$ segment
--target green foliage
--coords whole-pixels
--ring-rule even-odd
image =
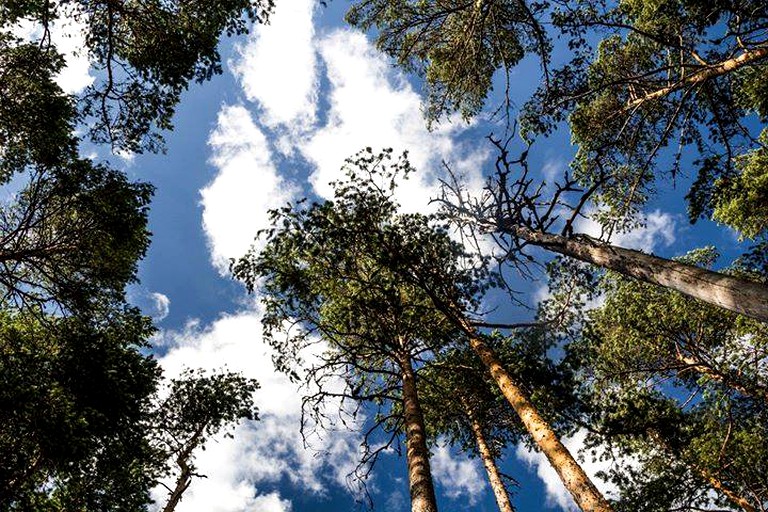
[[[3,509],[26,510],[34,504],[37,510],[136,510],[148,503],[148,494],[162,462],[148,443],[149,424],[143,420],[159,378],[159,370],[155,361],[139,352],[153,329],[148,320],[133,310],[126,310],[105,323],[97,323],[81,317],[49,318],[42,324],[37,318],[3,313],[0,322],[0,458],[0,505]]]
[[[434,122],[456,110],[466,118],[476,115],[484,105],[488,93],[492,90],[494,75],[497,69],[504,69],[509,83],[509,71],[529,53],[538,54],[546,63],[550,46],[549,38],[537,18],[538,13],[544,9],[545,3],[501,0],[492,0],[427,2],[415,0],[361,0],[351,7],[347,15],[348,22],[364,29],[378,28],[377,46],[395,58],[401,66],[410,71],[415,71],[425,77],[428,91],[427,119]]]
[[[192,438],[197,436],[196,443],[202,445],[205,439],[214,435],[222,429],[234,426],[234,423],[241,419],[258,420],[258,410],[253,403],[253,395],[260,387],[257,381],[232,372],[218,373],[207,375],[200,371],[186,369],[179,378],[173,379],[168,384],[167,397],[157,406],[155,422],[164,437],[163,444],[170,447],[169,452],[176,453],[181,446],[185,446]]]
[[[71,98],[67,97],[51,79],[61,68],[64,60],[54,51],[43,51],[37,44],[22,44],[4,32],[0,36],[0,125],[0,184],[6,184],[13,175],[32,165],[48,168],[60,166],[76,154],[76,141],[72,134],[75,117],[75,106]]]
[[[482,275],[482,270],[466,266],[463,250],[423,215],[399,215],[391,196],[397,177],[412,171],[406,158],[389,165],[390,152],[374,155],[369,148],[347,163],[348,180],[334,184],[334,200],[305,207],[291,205],[272,212],[272,228],[262,232],[267,244],[262,251],[254,249],[232,266],[233,274],[251,290],[258,284],[265,305],[264,336],[278,351],[277,366],[285,371],[316,333],[333,345],[345,347],[368,342],[384,354],[400,351],[401,338],[405,338],[409,348],[405,351],[415,354],[428,349],[424,344],[439,344],[452,337],[455,329],[443,314],[434,309],[430,294],[470,306],[485,285],[474,277]],[[302,322],[306,330],[295,330],[285,322],[292,319]],[[427,292],[421,284],[434,275],[435,288]],[[404,276],[414,277],[409,282]]]
[[[760,140],[760,147],[738,158],[736,164],[741,173],[731,178],[722,178],[715,183],[715,187],[718,192],[712,218],[735,229],[740,233],[740,237],[753,239],[767,234],[768,226],[768,128],[761,133]]]
[[[192,81],[203,82],[222,72],[218,43],[221,34],[241,34],[247,31],[249,21],[265,21],[275,5],[273,0],[220,0],[203,2],[161,1],[138,2],[133,0],[66,0],[59,2],[40,2],[32,0],[17,0],[0,6],[0,23],[8,25],[24,19],[39,23],[45,29],[42,39],[26,46],[35,47],[54,64],[39,68],[35,73],[50,76],[61,63],[46,34],[51,24],[62,18],[75,18],[84,23],[86,49],[99,78],[84,93],[77,106],[89,122],[91,136],[96,142],[109,143],[113,148],[131,152],[154,151],[162,149],[162,137],[157,131],[172,128],[171,119],[182,94]],[[12,72],[20,75],[24,68],[20,67]]]
[[[419,389],[422,364],[439,351],[460,342],[461,334],[455,321],[435,305],[440,302],[471,307],[488,284],[482,266],[470,265],[461,246],[451,240],[430,218],[416,214],[399,214],[392,196],[398,179],[412,170],[406,158],[392,162],[390,149],[376,156],[369,148],[347,162],[347,179],[334,184],[334,199],[321,204],[293,205],[272,212],[273,227],[261,233],[266,245],[259,251],[256,247],[232,266],[233,274],[251,290],[258,287],[264,306],[263,326],[265,339],[276,349],[275,367],[296,379],[303,378],[307,391],[303,403],[303,429],[353,420],[364,401],[375,410],[371,425],[364,435],[362,459],[354,476],[363,481],[380,453],[394,444],[403,430],[403,379],[416,372]],[[389,435],[383,442],[372,437],[383,431]],[[314,356],[308,362],[300,359],[309,352]],[[409,395],[411,405],[418,401]]]
[[[768,480],[764,479],[768,465],[768,440],[765,429],[768,412],[767,366],[768,334],[763,323],[743,318],[664,289],[644,284],[607,272],[600,285],[606,303],[588,313],[581,336],[567,347],[567,361],[581,376],[583,397],[591,410],[590,444],[602,457],[623,459],[625,464],[614,464],[604,476],[618,486],[621,496],[616,510],[639,511],[665,511],[671,508],[734,506],[734,496],[742,497],[754,505],[768,498]],[[712,247],[694,251],[682,258],[687,263],[710,266],[718,256]]]
[[[32,173],[29,182],[10,203],[0,206],[0,236],[3,242],[0,252],[0,286],[4,301],[22,307],[54,305],[67,310],[103,309],[107,303],[122,300],[124,286],[135,280],[138,260],[144,255],[149,243],[149,233],[147,229],[148,205],[153,189],[149,184],[129,182],[122,173],[86,160],[74,160],[62,168]]]

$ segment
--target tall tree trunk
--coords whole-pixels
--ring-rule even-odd
[[[429,453],[426,442],[426,435],[423,415],[418,397],[415,376],[410,355],[404,353],[400,359],[400,363],[402,374],[402,394],[406,436],[406,456],[407,460],[412,512],[437,512],[437,508],[435,495],[429,461]]]
[[[613,509],[568,450],[562,443],[546,420],[542,417],[523,391],[511,377],[491,348],[474,334],[472,327],[464,319],[463,327],[470,337],[470,345],[490,372],[503,394],[518,415],[523,425],[554,468],[566,489],[570,492],[579,508],[585,512],[612,512]]]
[[[503,482],[492,451],[485,438],[481,424],[466,401],[462,401],[476,441],[479,453],[484,465],[500,512],[514,512],[509,496]]]
[[[687,264],[604,243],[586,235],[579,235],[568,237],[538,232],[519,226],[500,226],[500,230],[521,238],[531,244],[650,283],[663,286],[708,303],[768,323],[768,286],[747,280],[711,271]]]

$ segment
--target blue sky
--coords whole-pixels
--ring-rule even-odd
[[[151,211],[152,246],[140,269],[141,283],[130,290],[132,300],[157,319],[156,355],[170,378],[186,367],[236,370],[260,380],[262,387],[257,396],[262,421],[239,425],[232,438],[214,440],[197,458],[198,469],[208,477],[193,482],[178,511],[292,511],[350,510],[357,506],[345,480],[358,459],[359,433],[340,429],[310,439],[306,449],[299,434],[300,390],[271,368],[270,349],[261,342],[258,297],[250,297],[227,274],[228,259],[244,255],[259,228],[267,227],[267,210],[306,195],[328,197],[328,182],[339,177],[342,160],[366,146],[394,148],[396,153],[407,149],[418,172],[397,193],[405,211],[427,211],[445,159],[476,188],[482,184],[482,168],[492,152],[482,137],[500,129],[481,118],[473,123],[445,122],[429,133],[421,116],[418,82],[401,74],[372,45],[368,36],[344,26],[340,19],[348,4],[335,0],[325,9],[308,0],[280,1],[270,26],[257,26],[250,36],[221,43],[227,65],[223,75],[201,86],[194,86],[185,94],[175,119],[175,130],[167,135],[167,155],[105,155],[103,148],[86,148],[124,168],[134,178],[152,182],[157,188]],[[656,197],[647,207],[647,227],[613,238],[614,243],[672,256],[706,243],[729,247],[736,241],[732,234],[708,224],[688,226],[679,189]],[[496,510],[480,461],[444,447],[436,447],[432,459],[441,510]],[[571,510],[574,506],[540,455],[519,447],[509,447],[501,468],[521,482],[514,501],[519,511]],[[404,457],[392,453],[381,460],[368,483],[376,509],[395,511],[409,509]],[[531,167],[545,177],[557,176],[566,168],[572,152],[567,135],[561,133],[534,148]],[[511,86],[519,105],[538,80],[538,69],[528,61],[514,71]],[[89,81],[81,59],[70,59],[68,86],[73,93]],[[526,283],[532,301],[547,294],[543,282]],[[565,443],[577,452],[583,442],[579,433]],[[585,221],[580,230],[597,235],[597,226]],[[588,471],[597,471],[598,465],[587,462]],[[163,501],[165,491],[157,490],[157,499]]]

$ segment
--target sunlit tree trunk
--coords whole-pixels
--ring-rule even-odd
[[[470,345],[490,372],[504,396],[518,415],[523,425],[559,476],[564,486],[570,493],[581,510],[585,512],[612,512],[612,508],[568,450],[562,443],[546,420],[542,417],[523,391],[511,377],[491,348],[484,342],[473,334],[473,328],[464,321],[464,328],[470,335]]]
[[[503,482],[492,451],[485,438],[481,424],[474,414],[468,404],[465,401],[463,404],[471,425],[472,431],[476,441],[479,454],[484,465],[500,512],[514,512],[509,496]]]
[[[426,442],[426,435],[423,415],[418,397],[415,376],[409,354],[403,354],[399,361],[402,373],[402,394],[404,421],[406,436],[406,456],[407,460],[412,512],[438,512],[429,461],[429,453]]]
[[[503,230],[534,245],[650,283],[663,286],[708,303],[761,321],[768,321],[768,286],[747,280],[715,272],[680,262],[646,254],[639,251],[613,246],[584,235],[569,237],[543,233],[516,226]]]
[[[745,51],[741,55],[709,66],[705,66],[669,86],[657,90],[647,94],[630,102],[626,105],[625,110],[631,110],[640,106],[645,103],[662,98],[678,90],[700,84],[710,79],[718,77],[755,63],[768,57],[768,47],[761,47]]]

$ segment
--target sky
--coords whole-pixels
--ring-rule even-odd
[[[479,188],[493,152],[483,137],[502,129],[483,115],[471,122],[445,121],[429,132],[421,113],[422,90],[417,79],[402,74],[372,45],[370,36],[342,24],[347,3],[335,0],[324,8],[312,0],[279,1],[270,25],[256,26],[250,35],[222,41],[221,50],[226,62],[223,75],[187,91],[174,118],[175,130],[166,133],[167,153],[158,155],[108,155],[102,147],[86,147],[97,158],[106,158],[135,178],[157,186],[150,216],[153,243],[140,268],[140,283],[129,290],[130,299],[155,319],[159,331],[152,344],[167,378],[179,375],[184,368],[229,369],[259,380],[261,387],[256,396],[261,421],[238,424],[231,438],[212,439],[196,459],[197,471],[207,476],[192,483],[177,510],[181,512],[254,512],[356,510],[361,494],[348,478],[360,457],[360,433],[337,427],[303,441],[299,431],[302,391],[272,368],[270,348],[261,341],[260,302],[229,276],[229,261],[247,252],[258,230],[268,226],[267,211],[306,196],[324,199],[332,193],[328,182],[340,178],[343,161],[365,147],[406,150],[418,172],[397,190],[404,211],[430,211],[446,161],[474,187]],[[707,223],[689,226],[678,189],[654,198],[648,205],[645,227],[613,238],[614,243],[673,257],[705,243],[732,246],[736,237]],[[497,509],[480,461],[438,442],[430,457],[441,511]],[[519,511],[571,511],[574,505],[541,454],[520,446],[511,446],[500,463],[503,471],[521,482],[512,500]],[[392,512],[409,510],[405,457],[393,452],[383,456],[367,483],[375,508]],[[542,177],[552,179],[565,170],[573,152],[566,135],[558,133],[531,153],[532,169]],[[73,52],[59,83],[75,94],[93,80],[76,38],[62,38],[59,42]],[[536,66],[526,61],[512,72],[512,97],[525,98],[539,77]],[[547,295],[545,282],[525,283],[532,302]],[[564,442],[575,453],[583,447],[584,433],[578,432]],[[579,230],[598,235],[596,224],[583,221]],[[585,469],[593,474],[601,468],[586,455]],[[159,487],[154,495],[161,504],[168,492]],[[76,32],[77,26],[58,29]]]

